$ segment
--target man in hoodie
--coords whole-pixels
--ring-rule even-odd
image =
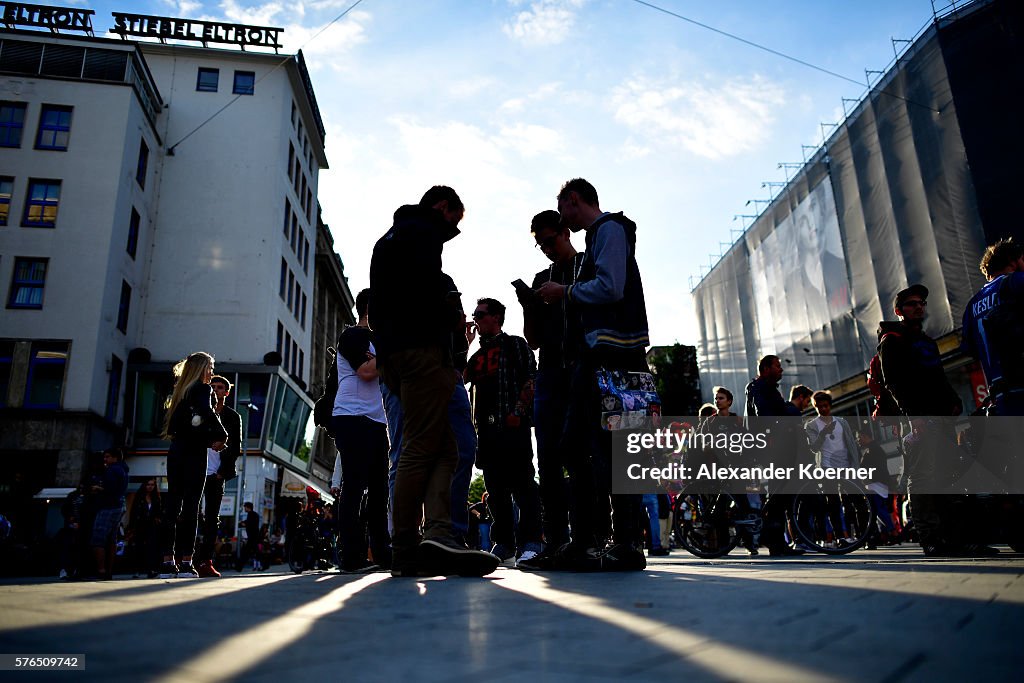
[[[404,205],[395,212],[393,226],[376,242],[371,259],[369,323],[374,332],[378,372],[390,391],[398,395],[403,414],[402,450],[396,475],[393,505],[393,577],[447,574],[482,576],[495,570],[498,559],[488,553],[468,549],[453,538],[451,522],[451,482],[458,458],[456,440],[448,419],[448,405],[456,383],[451,356],[451,334],[463,322],[448,303],[441,286],[441,257],[444,244],[460,233],[457,227],[464,214],[463,202],[451,187],[436,186],[427,191],[417,205]],[[423,540],[418,529],[423,518]]]
[[[966,543],[964,530],[958,528],[958,520],[953,508],[954,498],[937,493],[952,483],[952,468],[957,459],[955,433],[951,418],[962,413],[962,402],[946,377],[938,346],[923,330],[929,291],[924,285],[914,284],[896,294],[892,305],[899,322],[884,321],[880,324],[878,352],[884,385],[891,394],[901,413],[911,419],[912,431],[907,440],[906,464],[912,513],[920,544],[926,555],[944,557],[987,556],[999,552],[985,546]]]
[[[607,549],[601,549],[606,521],[601,518],[599,499],[609,496],[611,488],[611,432],[601,429],[599,396],[594,373],[600,367],[631,372],[649,372],[645,352],[649,339],[645,300],[636,254],[636,224],[621,213],[602,212],[595,187],[581,177],[566,181],[559,193],[557,208],[564,224],[574,231],[585,230],[585,254],[576,284],[544,283],[536,292],[547,304],[557,304],[563,300],[580,313],[583,341],[580,359],[573,371],[569,404],[563,440],[576,509],[572,541],[545,566],[520,568],[562,568],[610,571],[638,571],[647,567],[641,544],[640,512],[641,496],[637,494],[612,495],[613,541]]]

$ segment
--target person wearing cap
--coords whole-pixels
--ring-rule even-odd
[[[958,529],[953,497],[935,493],[949,484],[950,472],[946,471],[955,460],[955,431],[949,417],[962,413],[962,402],[946,377],[937,343],[923,331],[929,290],[924,285],[915,284],[895,294],[893,309],[900,321],[880,323],[878,352],[884,385],[892,395],[902,414],[911,418],[913,432],[908,438],[907,471],[913,518],[921,546],[926,555],[944,557],[988,556],[994,549],[965,542],[963,533]]]

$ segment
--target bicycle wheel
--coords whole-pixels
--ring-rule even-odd
[[[795,532],[804,543],[819,552],[835,555],[846,554],[863,546],[867,540],[875,518],[870,502],[865,492],[854,481],[818,482],[810,484],[794,497],[791,515]]]
[[[730,494],[690,494],[677,497],[674,519],[674,530],[678,544],[697,557],[709,559],[725,556],[739,544],[740,539],[735,522],[741,513],[735,500]]]
[[[298,574],[312,567],[313,559],[315,556],[314,548],[307,535],[300,530],[295,530],[299,533],[294,533],[290,539],[286,553],[287,562],[291,571]]]

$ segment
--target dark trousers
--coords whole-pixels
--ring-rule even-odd
[[[164,555],[178,558],[191,557],[195,550],[198,522],[199,507],[206,479],[207,449],[202,445],[172,442],[167,458],[167,473],[168,489],[166,500],[164,527]]]
[[[526,543],[541,543],[541,519],[540,498],[533,465],[533,454],[529,427],[504,427],[481,424],[478,434],[478,462],[483,470],[485,483],[488,493],[488,507],[493,519],[490,535],[493,543],[522,551]],[[513,500],[519,509],[518,525],[514,525]]]
[[[367,537],[376,562],[385,566],[389,564],[390,548],[390,537],[387,530],[389,444],[386,425],[362,416],[333,416],[331,424],[335,443],[341,457],[342,479],[337,511],[340,537],[342,544],[342,569],[353,569],[365,565],[367,558]],[[365,518],[361,520],[360,510],[365,490],[366,494]]]
[[[213,474],[206,477],[203,496],[204,500],[204,524],[202,532],[202,541],[196,558],[200,562],[214,559],[213,555],[220,525],[219,512],[221,503],[223,498],[225,482],[219,475]]]
[[[541,500],[544,538],[547,543],[556,548],[569,540],[569,488],[564,474],[565,458],[560,446],[569,399],[571,371],[566,369],[545,370],[537,373],[534,403],[534,419],[538,466],[540,478],[539,492]]]
[[[601,544],[607,524],[607,500],[611,502],[612,535],[614,543],[636,546],[642,534],[639,523],[641,499],[640,494],[623,494],[611,495],[612,463],[612,436],[610,431],[602,429],[600,400],[594,372],[599,367],[632,371],[649,371],[643,351],[603,355],[588,354],[574,367],[562,444],[572,488],[572,505],[575,506],[573,540],[585,546],[596,546]]]
[[[398,395],[403,413],[402,450],[396,475],[393,505],[393,515],[395,560],[410,561],[412,552],[419,541],[420,520],[424,519],[424,536],[430,538],[451,537],[451,483],[458,459],[457,444],[448,416],[448,407],[454,388],[455,376],[443,350],[439,347],[407,349],[389,355],[381,368],[381,377],[390,390]]]

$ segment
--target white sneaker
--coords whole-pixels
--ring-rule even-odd
[[[59,573],[59,579],[66,579],[68,575],[67,571],[66,570],[62,568]]]
[[[524,550],[520,557],[515,561],[515,565],[518,569],[520,562],[528,562],[533,559],[537,557],[539,553],[533,550]]]

